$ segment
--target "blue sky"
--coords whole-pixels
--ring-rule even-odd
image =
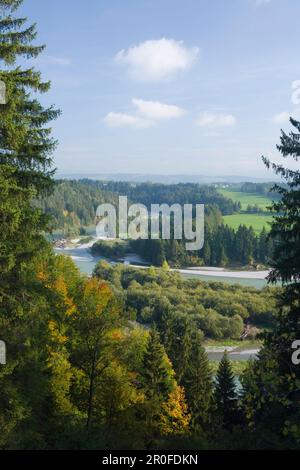
[[[288,115],[300,116],[298,99],[292,100],[292,84],[300,80],[299,39],[300,1],[293,0],[91,0],[87,2],[68,0],[25,0],[22,9],[23,13],[38,24],[38,41],[47,45],[46,51],[33,63],[42,71],[44,78],[52,80],[52,91],[42,100],[47,104],[53,103],[64,112],[54,126],[54,134],[60,143],[55,155],[55,164],[60,171],[71,173],[125,173],[233,175],[269,176],[259,158],[263,154],[277,160],[276,146],[281,128],[289,129]]]

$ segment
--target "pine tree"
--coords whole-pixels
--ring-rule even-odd
[[[159,324],[159,328],[163,345],[168,356],[172,359],[173,347],[175,343],[176,339],[176,334],[174,326],[175,320],[175,316],[171,309],[166,309],[163,313],[160,320]]]
[[[0,330],[10,352],[8,360],[7,374],[1,379],[0,388],[4,396],[7,391],[13,397],[9,405],[12,426],[8,427],[9,432],[4,438],[7,447],[17,440],[12,436],[18,426],[20,430],[19,439],[25,439],[26,432],[20,428],[20,422],[30,417],[32,423],[38,424],[32,435],[34,439],[28,444],[32,446],[35,438],[41,444],[43,439],[40,434],[49,400],[45,370],[45,345],[43,335],[46,334],[47,326],[41,312],[45,312],[45,291],[42,281],[38,278],[36,270],[38,261],[42,256],[46,261],[51,251],[41,232],[47,228],[48,219],[42,212],[32,206],[32,199],[40,196],[50,189],[52,185],[51,154],[56,146],[47,123],[60,114],[54,108],[44,109],[35,96],[49,90],[50,83],[42,81],[40,73],[34,69],[18,66],[18,60],[35,58],[45,47],[33,45],[36,35],[35,25],[26,26],[27,19],[14,16],[14,12],[21,4],[22,0],[0,0],[0,80],[5,86],[5,99],[0,106],[0,303]],[[36,384],[34,393],[28,393],[29,385]],[[0,423],[5,417],[6,410],[0,410]]]
[[[185,314],[169,314],[172,315],[172,325],[166,318],[167,322],[166,326],[163,324],[164,320],[161,321],[161,329],[164,333],[166,327],[167,329],[169,325],[170,331],[168,335],[169,342],[166,347],[166,350],[174,368],[178,382],[181,384],[186,369],[187,369],[190,358],[191,350],[191,344],[192,332],[195,326],[191,321],[190,316]]]
[[[57,143],[50,136],[51,130],[46,126],[48,122],[56,118],[59,112],[53,108],[46,109],[34,98],[30,97],[30,91],[43,93],[48,91],[50,87],[50,82],[43,82],[40,73],[32,68],[22,69],[15,65],[18,57],[35,58],[44,50],[44,46],[35,46],[31,44],[36,37],[36,26],[32,25],[28,27],[25,26],[27,18],[12,18],[11,13],[23,2],[19,0],[1,0],[0,5],[0,33],[1,37],[0,48],[0,59],[5,67],[0,73],[0,78],[6,85],[6,104],[1,105],[1,148],[0,163],[12,166],[15,170],[15,177],[22,187],[34,188],[40,191],[52,184],[51,155]]]
[[[169,371],[170,369],[166,361],[166,355],[163,347],[160,342],[159,334],[155,328],[153,328],[150,333],[148,344],[143,363],[143,372],[142,377],[146,395],[148,400],[155,400],[162,401],[166,399],[172,388]]]
[[[226,350],[221,361],[220,361],[216,377],[215,395],[216,409],[218,417],[221,421],[222,425],[227,429],[231,429],[236,422],[237,418],[237,399],[235,379],[229,358]]]
[[[272,189],[280,194],[281,197],[279,201],[273,203],[271,210],[275,213],[274,222],[272,223],[270,235],[272,239],[276,240],[272,262],[273,268],[269,277],[270,282],[282,281],[285,287],[284,297],[285,303],[291,306],[294,301],[299,301],[300,295],[300,219],[299,209],[300,203],[300,195],[299,191],[300,183],[300,170],[290,170],[278,164],[272,164],[264,157],[264,161],[268,169],[271,165],[277,175],[280,175],[287,183],[286,187],[276,184]],[[300,122],[291,118],[291,123],[298,132],[292,132],[288,135],[282,131],[281,144],[277,146],[280,153],[285,157],[291,156],[297,163],[300,157]]]
[[[214,407],[213,386],[212,373],[209,365],[209,361],[206,353],[201,344],[202,338],[197,333],[193,339],[189,363],[184,375],[182,382],[186,392],[186,396],[191,416],[191,427],[194,432],[199,433],[205,433],[209,427],[212,432],[213,415]]]
[[[290,170],[281,165],[273,164],[267,159],[262,158],[268,168],[272,167],[276,174],[281,176],[287,183],[283,186],[277,184],[273,189],[281,195],[281,199],[273,203],[272,208],[276,215],[272,224],[270,236],[274,241],[274,250],[272,264],[273,268],[269,276],[269,282],[273,283],[278,281],[283,284],[283,291],[278,298],[278,313],[275,318],[276,324],[273,332],[265,335],[264,346],[260,353],[259,359],[247,372],[244,379],[245,389],[245,395],[244,400],[247,416],[252,427],[259,433],[260,445],[277,446],[298,447],[300,443],[300,369],[292,360],[293,351],[292,346],[294,341],[300,339],[300,178],[300,170]],[[300,156],[300,122],[290,119],[295,130],[288,135],[282,131],[281,143],[277,148],[284,158],[290,156],[297,162]]]
[[[5,85],[6,90],[5,103],[0,105],[0,170],[1,198],[0,217],[5,229],[0,236],[0,259],[5,275],[1,286],[3,291],[7,291],[12,283],[16,288],[21,276],[24,261],[28,262],[45,243],[39,233],[47,227],[48,220],[41,212],[31,206],[32,197],[38,197],[51,188],[53,175],[51,155],[57,143],[51,138],[51,129],[47,126],[48,122],[57,117],[60,113],[52,107],[45,109],[32,94],[38,92],[43,93],[49,90],[51,83],[42,81],[40,73],[32,68],[23,69],[15,64],[19,58],[34,58],[43,51],[44,46],[36,46],[32,44],[36,36],[36,25],[26,27],[27,18],[18,18],[11,15],[20,5],[22,0],[0,0],[0,7],[0,79]],[[21,211],[18,207],[21,202]]]
[[[173,372],[163,347],[160,342],[159,334],[154,327],[150,333],[146,351],[144,356],[143,365],[141,373],[141,380],[145,398],[141,411],[141,418],[144,425],[144,435],[146,447],[152,447],[155,439],[159,438],[161,434],[161,423],[163,411],[163,404],[167,402],[170,394],[174,387]]]

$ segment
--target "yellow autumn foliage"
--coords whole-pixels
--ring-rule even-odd
[[[164,435],[184,435],[188,434],[190,420],[190,416],[185,398],[184,389],[176,384],[173,389],[169,396],[168,400],[162,404],[162,409],[160,417],[160,421],[159,425],[161,434]]]

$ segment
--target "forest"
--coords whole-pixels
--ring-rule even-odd
[[[215,188],[208,186],[201,186],[197,184],[178,184],[170,185],[146,183],[135,184],[124,182],[105,182],[88,179],[80,180],[57,180],[54,191],[45,198],[34,202],[35,204],[52,217],[54,228],[59,229],[69,229],[69,233],[76,233],[80,227],[84,227],[94,224],[97,206],[103,203],[117,203],[119,195],[127,196],[129,203],[137,203],[144,204],[150,210],[152,204],[160,204],[165,203],[171,205],[175,203],[182,204],[206,204],[210,209],[214,208],[217,217],[239,211],[239,204],[227,199],[217,192]]]
[[[275,215],[269,238],[276,241],[272,246],[272,268],[268,279],[270,284],[281,282],[280,289],[269,287],[260,291],[239,287],[181,279],[164,268],[145,271],[99,263],[92,278],[82,275],[69,257],[57,256],[45,236],[53,227],[51,216],[43,205],[51,192],[56,198],[52,156],[57,144],[51,132],[51,123],[61,115],[54,106],[44,107],[38,97],[51,87],[36,68],[16,65],[41,55],[45,47],[36,45],[36,27],[17,13],[22,0],[0,0],[0,55],[1,63],[0,78],[6,85],[6,103],[0,106],[0,333],[7,350],[6,364],[0,364],[0,450],[109,449],[300,449],[300,367],[292,360],[293,344],[300,336],[300,255],[299,172],[263,159],[265,165],[286,181],[286,186],[277,185],[274,189],[281,197],[271,207]],[[238,385],[226,352],[215,374],[212,370],[203,344],[204,338],[238,338],[246,321],[251,321],[261,332],[262,346],[257,360],[250,361]],[[282,156],[297,161],[300,155],[300,121],[291,120],[294,131],[288,134],[282,131],[278,148]],[[226,211],[227,203],[210,188],[201,195],[208,201],[219,200],[217,212]],[[178,186],[183,202],[192,202],[194,188]],[[82,204],[82,216],[88,223],[94,208]],[[98,199],[98,182],[96,194],[82,192],[81,201],[86,197]],[[65,182],[66,200],[71,186],[77,187],[77,183]],[[107,186],[114,200],[114,184]],[[144,203],[152,191],[146,186]],[[160,197],[161,188],[152,190]],[[77,201],[77,193],[75,189],[71,196]]]
[[[114,204],[117,208],[119,195],[127,195],[130,203],[141,203],[150,208],[151,204],[159,204],[166,203],[171,205],[176,203],[205,204],[205,241],[204,248],[198,252],[189,253],[185,249],[185,240],[180,241],[172,239],[172,232],[170,240],[138,240],[132,243],[126,248],[139,254],[147,261],[156,266],[162,266],[165,260],[173,267],[198,266],[204,265],[211,266],[225,266],[229,265],[246,266],[258,264],[270,266],[273,241],[269,239],[265,228],[258,234],[250,227],[241,224],[236,231],[225,224],[222,217],[231,214],[240,212],[241,206],[239,202],[235,202],[223,196],[212,186],[202,186],[195,184],[184,184],[168,185],[147,183],[134,185],[130,183],[120,182],[104,182],[88,180],[70,181],[57,181],[53,193],[35,203],[44,212],[52,217],[51,231],[59,229],[64,236],[84,235],[88,226],[95,225],[95,216],[98,205],[105,202]],[[106,246],[102,241],[93,247],[92,253],[106,256],[108,252],[114,257],[123,252],[118,243],[115,247],[116,253],[110,245]]]
[[[206,224],[204,236],[204,248],[198,251],[187,252],[184,247],[185,241],[177,240],[150,239],[144,240],[140,239],[130,242],[131,249],[139,254],[150,263],[156,266],[162,266],[165,261],[172,267],[199,266],[247,266],[270,265],[272,262],[272,253],[273,241],[268,237],[268,233],[265,229],[257,236],[252,229],[242,225],[236,231],[226,225],[218,225],[211,228]],[[97,251],[100,255],[101,250]]]

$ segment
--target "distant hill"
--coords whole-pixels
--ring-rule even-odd
[[[231,183],[254,182],[252,183],[274,181],[274,178],[262,178],[246,176],[238,176],[234,175],[228,176],[192,175],[167,175],[145,174],[133,174],[119,173],[111,174],[79,173],[57,172],[57,179],[81,179],[85,178],[104,181],[121,181],[137,183],[147,182],[168,184],[187,183],[198,183],[202,184],[221,183]]]

